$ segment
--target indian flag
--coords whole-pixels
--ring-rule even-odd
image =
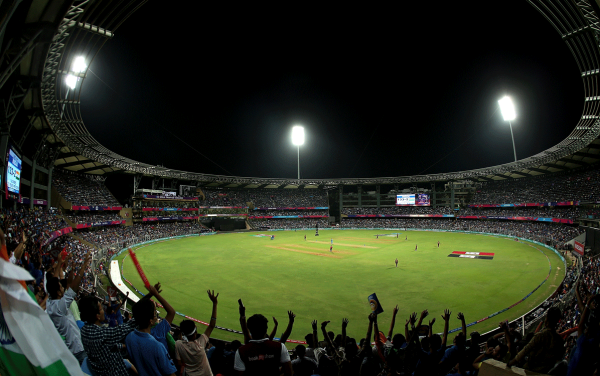
[[[25,286],[24,280],[33,280],[32,276],[25,270],[7,261],[6,247],[3,245],[0,253],[0,375],[4,376],[13,375],[21,376],[46,375],[84,375],[75,357],[70,353],[46,312],[41,308]]]

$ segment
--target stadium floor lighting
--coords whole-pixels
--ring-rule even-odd
[[[299,146],[304,144],[305,139],[304,128],[301,126],[294,126],[292,129],[292,143],[297,146],[298,156],[298,180],[300,180],[300,172],[299,153]]]
[[[504,120],[509,122],[509,126],[510,128],[513,147],[514,159],[516,163],[517,160],[516,149],[515,147],[514,136],[512,128],[512,120],[516,119],[516,114],[513,102],[509,96],[505,96],[498,101]]]

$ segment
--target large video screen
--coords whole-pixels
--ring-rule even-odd
[[[396,201],[396,206],[430,206],[430,196],[427,194],[398,194]]]
[[[21,159],[15,151],[10,147],[8,155],[7,169],[6,182],[8,191],[16,194],[20,194],[20,179],[22,163]]]

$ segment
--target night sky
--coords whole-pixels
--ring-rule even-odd
[[[513,159],[510,131],[499,110],[497,100],[506,94],[513,96],[518,116],[513,125],[518,158],[529,157],[554,145],[566,137],[578,122],[584,103],[583,85],[574,59],[554,28],[527,2],[512,0],[482,4],[478,2],[447,2],[441,5],[423,2],[400,2],[389,8],[377,5],[365,7],[339,7],[286,3],[279,6],[236,8],[230,3],[214,4],[187,12],[154,1],[146,4],[118,29],[93,62],[82,89],[82,116],[92,135],[106,147],[131,159],[176,169],[215,174],[283,178],[296,178],[296,147],[290,143],[291,126],[303,124],[307,133],[306,144],[299,149],[302,178],[341,178],[391,176],[457,171],[507,163]]]

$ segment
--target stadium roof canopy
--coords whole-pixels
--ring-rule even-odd
[[[25,26],[21,39],[23,46],[13,59],[10,74],[16,71],[21,78],[11,92],[10,104],[20,99],[29,121],[21,137],[21,143],[25,141],[30,131],[35,129],[43,139],[41,149],[46,148],[55,166],[100,177],[115,173],[123,173],[172,179],[199,185],[231,187],[291,187],[330,186],[345,184],[390,184],[461,180],[485,181],[530,176],[563,171],[595,164],[600,160],[600,81],[600,8],[597,0],[580,0],[576,2],[556,0],[528,0],[553,26],[571,51],[580,71],[585,93],[585,101],[580,119],[569,136],[558,144],[536,155],[510,163],[473,170],[425,175],[347,179],[277,179],[213,175],[175,170],[133,160],[113,152],[100,144],[88,131],[81,116],[80,106],[81,84],[65,100],[68,88],[64,76],[71,74],[84,80],[88,71],[74,72],[71,63],[76,56],[83,56],[89,65],[123,22],[143,4],[146,0],[126,0],[121,2],[99,1],[59,1],[33,0],[25,18]],[[8,20],[14,14],[12,8],[7,12]],[[7,80],[1,76],[0,86]]]

